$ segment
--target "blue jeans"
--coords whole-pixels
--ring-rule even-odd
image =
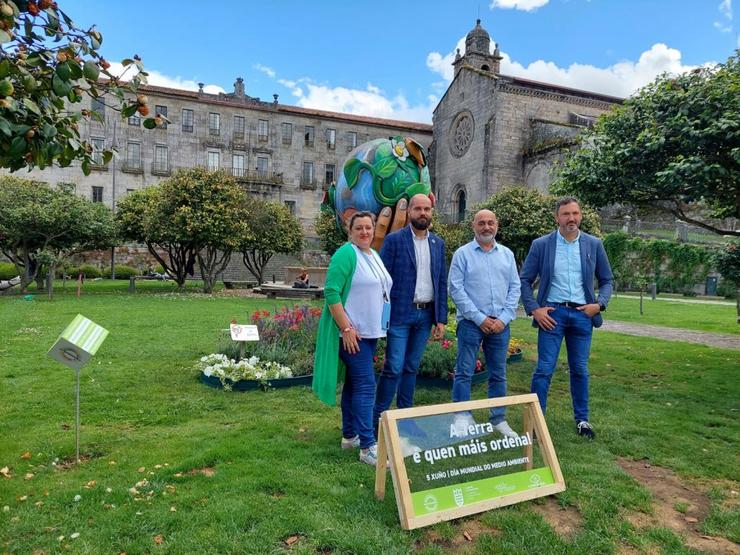
[[[588,421],[589,415],[589,379],[588,362],[593,328],[591,319],[581,311],[563,306],[556,306],[549,316],[558,323],[553,330],[538,329],[538,359],[536,368],[532,378],[531,391],[537,394],[543,412],[545,412],[548,393],[553,373],[556,367],[563,338],[565,338],[570,376],[570,386],[575,422]],[[548,302],[547,306],[555,306]]]
[[[434,321],[433,307],[415,311],[413,323],[407,324],[392,324],[387,332],[387,342],[384,366],[379,379],[373,415],[376,432],[381,413],[389,408],[397,393],[397,408],[407,408],[412,407],[417,373]]]
[[[375,379],[373,367],[373,357],[376,349],[377,339],[360,339],[359,344],[359,352],[350,355],[344,348],[340,339],[339,355],[346,367],[346,374],[341,397],[342,427],[343,438],[351,438],[359,434],[361,448],[365,449],[370,447],[376,443],[373,431],[372,415],[375,393]]]
[[[469,320],[458,321],[457,334],[458,339],[456,366],[452,392],[452,402],[466,401],[471,399],[471,380],[476,366],[477,356],[482,344],[488,373],[488,398],[501,397],[506,396],[506,363],[510,333],[508,324],[500,334],[486,334],[473,322]],[[491,423],[497,424],[504,420],[505,410],[504,406],[491,409]]]

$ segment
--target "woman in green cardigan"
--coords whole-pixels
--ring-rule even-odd
[[[377,461],[377,449],[372,418],[372,413],[375,397],[375,379],[373,361],[378,338],[386,336],[390,313],[390,290],[393,283],[378,254],[370,248],[375,229],[375,217],[371,212],[356,212],[349,220],[349,241],[337,250],[331,258],[324,288],[325,304],[319,324],[314,366],[313,389],[321,400],[330,405],[336,404],[336,388],[340,371],[346,370],[341,399],[342,423],[342,449],[360,448],[359,460],[374,466]]]

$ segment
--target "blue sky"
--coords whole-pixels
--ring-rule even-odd
[[[431,113],[452,78],[451,60],[478,16],[503,54],[502,73],[625,97],[664,71],[679,72],[701,65],[726,60],[739,45],[733,0],[474,0],[407,2],[315,0],[222,1],[210,3],[182,0],[139,1],[59,0],[59,5],[81,26],[96,24],[104,37],[102,52],[112,63],[138,52],[149,72],[151,84],[196,90],[198,81],[206,84],[208,92],[231,91],[236,76],[244,77],[247,94],[271,101],[276,92],[281,103],[374,116],[430,122]]]

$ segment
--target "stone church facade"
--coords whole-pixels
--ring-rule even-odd
[[[622,99],[499,74],[501,58],[497,44],[492,55],[490,37],[479,21],[467,36],[464,56],[458,51],[454,64],[454,79],[433,113],[432,179],[439,202],[439,211],[453,221],[459,221],[470,208],[506,186],[522,184],[545,191],[551,180],[551,168],[575,145],[577,136],[600,115],[622,101]]]

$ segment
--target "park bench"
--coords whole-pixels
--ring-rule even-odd
[[[298,288],[294,288],[290,285],[274,283],[265,283],[254,289],[254,292],[265,294],[268,298],[315,299],[317,300],[323,298],[324,288],[322,287],[304,289]]]

